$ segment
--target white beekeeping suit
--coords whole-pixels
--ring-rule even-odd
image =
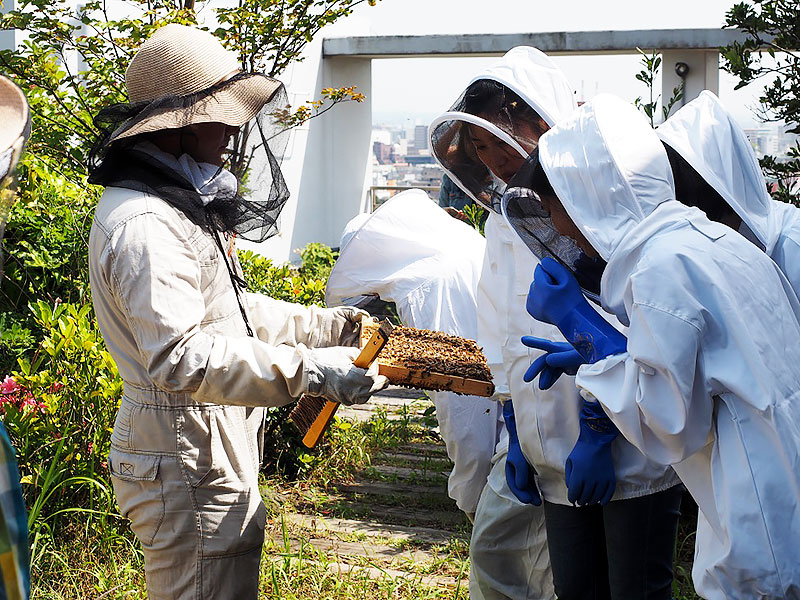
[[[386,301],[395,302],[401,321],[409,326],[439,331],[472,339],[478,337],[475,295],[485,243],[483,237],[471,227],[449,216],[421,190],[409,190],[396,195],[371,215],[359,215],[349,223],[345,231],[339,258],[328,280],[326,298],[327,304],[338,305],[348,298],[363,294],[376,294]],[[448,392],[431,392],[441,433],[454,466],[448,481],[449,495],[465,513],[474,516],[480,494],[486,482],[497,437],[499,405],[489,399],[459,395]]]
[[[566,211],[593,248],[607,261],[601,292],[602,305],[627,325],[627,351],[580,368],[575,381],[586,397],[599,400],[622,434],[651,459],[672,465],[700,507],[693,577],[698,594],[708,599],[753,598],[771,599],[800,597],[800,561],[796,558],[800,531],[800,354],[797,298],[777,266],[754,245],[721,224],[710,222],[699,210],[675,202],[670,164],[657,136],[633,106],[605,94],[594,99],[541,138],[539,148],[541,164]]]
[[[743,231],[747,237],[755,237],[757,242],[778,265],[789,280],[796,293],[800,293],[800,209],[792,205],[773,200],[767,190],[767,185],[751,145],[741,129],[716,95],[704,90],[700,96],[683,107],[656,130],[662,141],[673,149],[726,201],[752,233]]]

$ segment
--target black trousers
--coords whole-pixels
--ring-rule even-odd
[[[544,502],[547,535],[556,595],[561,600],[668,600],[672,599],[673,559],[683,486],[678,485],[665,491],[631,499],[614,501],[605,506],[574,507]]]

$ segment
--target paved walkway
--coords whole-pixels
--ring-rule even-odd
[[[371,458],[371,465],[357,474],[354,480],[332,482],[319,514],[287,513],[279,527],[273,527],[272,536],[276,545],[294,553],[304,544],[310,544],[328,568],[341,573],[360,570],[375,578],[411,578],[424,585],[466,590],[468,574],[464,561],[468,555],[469,522],[447,495],[446,482],[451,466],[443,442],[410,444],[387,448]],[[414,401],[422,396],[419,391],[393,387],[364,406],[339,408],[341,418],[366,421],[379,411],[384,411],[387,421],[424,419],[430,401]]]

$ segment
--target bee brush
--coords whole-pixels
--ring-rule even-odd
[[[289,417],[303,436],[302,441],[307,448],[313,448],[318,444],[339,406],[337,402],[330,401],[323,397],[302,395]],[[368,369],[386,343],[393,327],[388,321],[383,321],[367,342],[353,362],[356,367]]]

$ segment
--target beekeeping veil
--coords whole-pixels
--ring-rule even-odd
[[[571,87],[563,74],[544,53],[535,48],[520,46],[509,51],[496,63],[474,78],[451,108],[432,122],[429,131],[432,154],[453,181],[478,204],[500,214],[500,200],[506,185],[498,173],[493,173],[481,160],[470,133],[471,128],[481,128],[499,140],[503,151],[525,157],[535,148],[539,135],[576,107]]]
[[[543,206],[538,194],[541,190],[540,183],[544,176],[539,160],[539,148],[531,153],[510,183],[501,201],[503,215],[525,244],[539,259],[550,256],[577,275],[585,270],[576,268],[583,255],[574,240],[559,233],[553,223],[549,213]],[[598,293],[595,285],[586,284],[578,277],[584,290]]]
[[[197,224],[215,231],[235,234],[247,240],[260,242],[277,233],[277,220],[289,194],[279,166],[287,142],[287,133],[275,116],[288,105],[283,83],[260,74],[241,72],[235,53],[225,50],[212,34],[190,27],[171,24],[157,30],[142,46],[134,57],[126,73],[126,85],[131,102],[112,106],[101,111],[94,120],[99,133],[90,158],[90,182],[106,186],[124,187],[153,194],[172,204]],[[148,134],[203,123],[221,123],[240,129],[232,138],[227,159],[221,167],[196,161],[187,154],[174,157],[161,151],[148,141]]]
[[[31,131],[31,119],[28,103],[21,90],[7,78],[0,76],[0,244],[3,237],[7,220],[12,206],[16,197],[14,171]],[[0,252],[0,273],[2,273],[2,252]]]

